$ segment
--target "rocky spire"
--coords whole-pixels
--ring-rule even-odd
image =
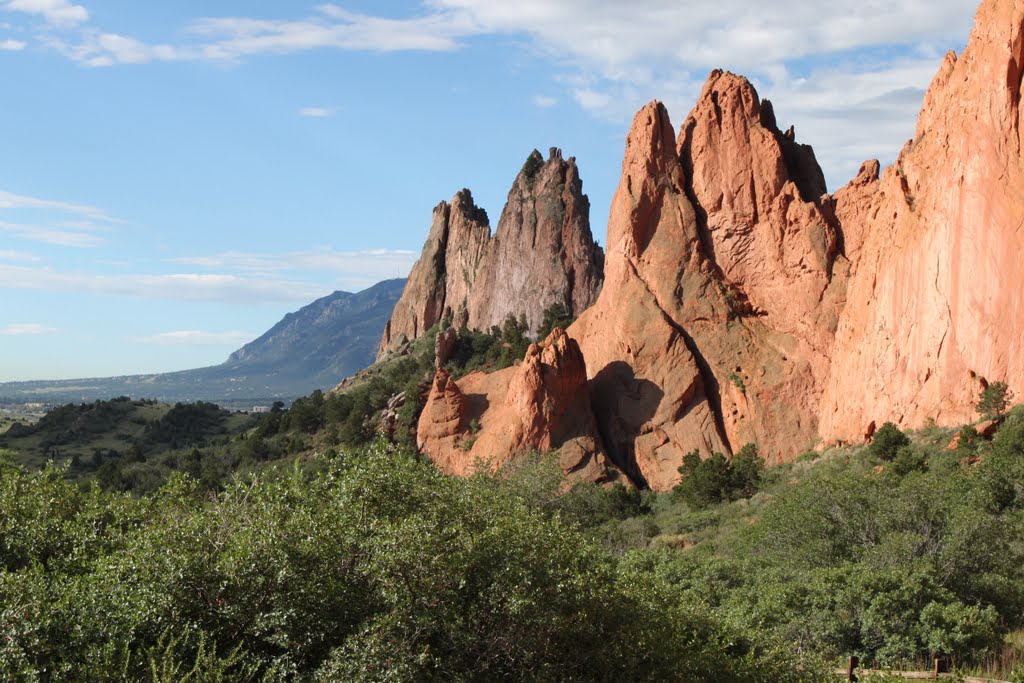
[[[515,180],[495,233],[492,237],[485,212],[475,206],[468,190],[460,191],[450,205],[442,203],[435,210],[431,229],[419,261],[413,267],[408,283],[381,340],[378,358],[405,340],[416,339],[447,314],[456,325],[485,330],[502,323],[508,315],[524,316],[534,332],[542,321],[543,311],[553,303],[563,303],[570,315],[578,315],[595,300],[603,281],[603,250],[594,242],[589,223],[589,206],[574,158],[564,159],[560,150],[552,147],[546,162],[537,150],[532,152]]]

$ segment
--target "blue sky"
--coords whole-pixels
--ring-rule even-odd
[[[423,2],[124,2],[109,0],[0,0],[0,78],[5,94],[0,125],[0,381],[84,377],[167,371],[216,364],[292,310],[336,289],[359,290],[378,280],[405,275],[421,249],[434,205],[468,186],[496,224],[507,190],[530,150],[558,146],[579,161],[595,234],[603,243],[609,202],[618,178],[625,135],[633,113],[653,97],[666,102],[675,125],[681,124],[712,67],[745,73],[774,104],[781,127],[795,124],[798,140],[814,145],[831,189],[841,186],[867,157],[890,162],[912,132],[922,94],[946,50],[963,49],[975,10],[974,1],[846,0],[825,4],[641,0],[618,4],[588,0],[430,0]]]

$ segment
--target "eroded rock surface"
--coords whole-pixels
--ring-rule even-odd
[[[514,183],[493,237],[484,211],[476,207],[468,190],[459,192],[450,204],[443,203],[435,208],[430,234],[382,337],[378,359],[395,347],[402,334],[412,341],[447,315],[458,329],[464,324],[472,329],[487,330],[494,325],[501,325],[508,315],[524,316],[531,331],[535,332],[542,321],[543,311],[553,303],[562,302],[571,316],[579,314],[595,301],[603,280],[603,251],[594,242],[589,223],[589,202],[582,187],[575,159],[564,160],[559,149],[552,148],[546,162],[537,151],[531,153]]]
[[[602,483],[626,480],[607,457],[591,410],[585,366],[578,345],[562,329],[555,329],[543,343],[531,345],[522,364],[490,374],[475,371],[455,383],[443,369],[439,369],[418,426],[418,445],[444,472],[465,476],[481,466],[495,472],[518,455],[531,451],[560,450],[563,473]]]
[[[1022,133],[1021,81],[1024,70],[1024,2],[1020,0],[988,0],[981,5],[969,44],[960,58],[949,52],[927,92],[915,135],[877,182],[864,173],[837,195],[836,212],[850,243],[860,251],[835,343],[830,374],[820,413],[820,432],[825,441],[848,440],[868,420],[892,421],[905,428],[921,426],[929,417],[946,426],[968,422],[975,416],[974,405],[985,381],[1006,381],[1017,396],[1024,390],[1024,301],[1020,280],[1024,267],[1024,162],[1021,155]]]
[[[890,421],[911,429],[931,419],[944,426],[970,422],[979,391],[988,381],[1006,381],[1014,395],[1024,395],[1024,296],[1019,280],[1024,269],[1024,107],[1024,0],[986,0],[980,8],[969,45],[962,56],[947,55],[924,100],[915,136],[884,173],[877,161],[867,161],[852,182],[830,197],[812,150],[778,127],[773,109],[743,77],[715,70],[677,134],[663,105],[653,101],[639,112],[628,135],[621,181],[610,207],[604,284],[597,299],[566,332],[530,350],[521,366],[490,375],[470,374],[457,384],[481,429],[462,456],[452,450],[467,431],[423,448],[449,471],[465,470],[473,458],[507,459],[520,448],[552,448],[576,439],[589,469],[606,457],[639,485],[664,490],[678,482],[677,469],[688,451],[727,453],[753,441],[770,462],[786,461],[822,443],[870,440],[874,425]],[[522,305],[524,291],[512,262],[496,255],[504,242],[510,254],[521,252],[537,232],[507,226],[547,225],[545,236],[574,223],[566,212],[537,207],[574,205],[570,191],[552,205],[553,187],[572,187],[576,167],[564,171],[554,155],[536,174],[520,173],[495,243],[482,259],[488,264],[481,289]],[[559,254],[561,272],[574,272],[576,249],[563,231],[559,248],[547,246],[541,252]],[[494,323],[493,300],[467,303],[468,318]],[[584,383],[591,413],[584,409]]]

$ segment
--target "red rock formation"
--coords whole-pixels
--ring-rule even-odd
[[[555,302],[563,302],[571,315],[578,314],[590,306],[600,290],[603,278],[603,252],[594,243],[589,224],[589,201],[584,194],[575,159],[563,160],[561,150],[552,148],[547,163],[536,150],[531,154],[511,189],[483,270],[484,277],[469,304],[470,327],[487,330],[494,325],[501,325],[509,313],[525,316],[530,330],[535,332],[541,324],[544,309]]]
[[[880,178],[878,161],[866,162],[851,184],[829,197],[812,151],[778,129],[772,109],[744,78],[714,71],[677,138],[663,106],[654,101],[637,114],[627,140],[622,178],[610,210],[605,284],[597,300],[567,332],[582,350],[599,437],[585,416],[576,431],[593,435],[584,452],[600,455],[602,443],[611,459],[637,483],[664,490],[676,483],[682,457],[691,450],[727,452],[752,440],[771,461],[787,461],[820,440],[857,442],[868,425],[889,421],[912,428],[931,418],[946,426],[970,420],[979,389],[989,380],[1006,381],[1017,396],[1024,392],[1024,299],[1018,284],[1024,251],[1024,0],[985,0],[964,56],[948,55],[926,96],[914,139]],[[555,339],[531,350],[522,366],[489,376],[473,374],[458,383],[465,396],[479,396],[473,416],[484,427],[468,453],[505,460],[525,444],[542,449],[560,444],[566,414],[583,415],[582,407],[562,412],[566,387],[580,387],[580,373],[572,345]],[[522,174],[510,198],[510,206],[538,206]],[[427,438],[424,447],[440,463],[455,461],[449,446],[435,448]],[[471,302],[468,314],[483,316]]]
[[[708,454],[755,440],[772,461],[814,444],[818,399],[828,371],[828,353],[849,265],[837,255],[838,233],[819,196],[825,186],[811,151],[777,129],[770,103],[762,103],[750,83],[730,73],[713,72],[677,140],[663,105],[652,103],[638,114],[628,137],[622,179],[610,213],[606,283],[597,303],[569,331],[582,347],[592,382],[595,403],[611,456],[634,477],[659,490],[675,485],[683,455],[695,448]]]
[[[584,362],[577,344],[560,329],[555,329],[543,344],[531,344],[522,364],[491,374],[476,372],[466,376],[456,385],[443,369],[439,369],[418,426],[418,446],[444,472],[465,476],[481,466],[496,471],[522,452],[559,449],[565,474],[603,483],[622,480],[621,474],[607,458],[591,410]]]
[[[846,233],[848,253],[859,251],[833,353],[833,361],[820,412],[820,431],[825,440],[850,439],[858,427],[872,420],[892,420],[903,427],[919,427],[929,417],[946,426],[970,421],[983,379],[1006,381],[1018,396],[1024,388],[1024,302],[1019,281],[1024,255],[1024,162],[1021,155],[1022,133],[1021,81],[1024,70],[1024,2],[1020,0],[986,0],[979,9],[970,42],[960,58],[948,53],[926,96],[915,136],[877,182],[864,173],[836,195],[836,212]]]
[[[494,236],[490,234],[486,213],[474,205],[468,189],[457,194],[450,206],[443,203],[436,208],[430,234],[380,342],[378,359],[405,339],[411,340],[423,334],[446,314],[452,317],[456,325],[483,330],[502,324],[508,315],[525,316],[531,331],[537,331],[546,307],[561,301],[573,316],[594,302],[603,280],[603,251],[594,243],[589,224],[589,205],[573,158],[564,161],[560,150],[552,148],[547,162],[534,150],[514,182]]]
[[[434,208],[431,228],[420,257],[412,269],[403,292],[383,333],[378,353],[378,360],[387,351],[400,345],[403,341],[416,339],[439,321],[454,302],[466,300],[473,288],[478,270],[490,243],[490,230],[486,212],[476,206],[469,190],[464,189],[457,193],[450,204],[443,202]]]

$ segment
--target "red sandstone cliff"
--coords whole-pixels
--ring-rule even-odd
[[[915,136],[880,178],[878,161],[866,162],[855,180],[830,197],[812,151],[778,129],[772,108],[743,77],[713,71],[698,102],[676,135],[664,106],[654,101],[638,113],[628,136],[622,175],[609,215],[605,283],[598,299],[567,332],[583,356],[551,362],[537,360],[550,351],[533,348],[522,366],[489,376],[473,374],[457,383],[463,397],[480,396],[471,414],[486,428],[465,455],[429,435],[455,401],[440,374],[421,424],[421,447],[448,471],[461,472],[478,456],[507,460],[517,448],[557,446],[557,422],[543,417],[550,391],[525,390],[523,385],[553,387],[565,403],[564,387],[588,396],[594,418],[580,418],[589,440],[582,451],[598,462],[605,454],[637,483],[664,490],[675,484],[683,456],[691,450],[727,452],[753,441],[771,461],[785,461],[823,441],[860,439],[869,423],[891,420],[905,427],[919,427],[928,417],[946,425],[970,420],[979,389],[986,381],[1005,380],[1017,396],[1024,395],[1024,295],[1018,281],[1024,268],[1024,107],[1024,0],[987,0],[980,9],[970,43],[961,58],[948,55],[926,96]],[[585,363],[587,384],[580,382],[579,362]],[[573,414],[585,414],[580,396]]]
[[[417,338],[447,314],[459,326],[485,330],[504,321],[508,315],[525,316],[531,331],[540,326],[544,310],[553,303],[561,301],[572,316],[581,312],[593,303],[602,285],[603,253],[593,240],[589,224],[589,206],[574,158],[564,160],[559,149],[552,148],[546,162],[536,150],[530,155],[511,188],[495,234],[491,236],[486,214],[475,206],[468,190],[460,191],[450,205],[443,203],[435,209],[430,234],[382,337],[378,358],[405,340]]]
[[[825,440],[854,440],[871,420],[891,420],[905,427],[919,427],[928,417],[949,425],[970,421],[983,381],[1007,381],[1017,398],[1024,396],[1024,294],[1019,280],[1024,272],[1024,173],[1021,94],[1024,69],[1024,0],[988,0],[980,6],[969,44],[960,58],[948,53],[926,96],[914,138],[906,144],[896,163],[875,180],[878,165],[836,194],[836,213],[850,242],[859,250],[846,306],[837,334],[830,374],[820,411],[820,431]]]
[[[588,366],[599,423],[604,426],[609,453],[628,473],[655,489],[674,486],[683,456],[692,449],[727,452],[749,441],[757,442],[771,459],[814,445],[818,402],[829,367],[827,358],[849,265],[837,254],[838,230],[823,203],[824,180],[811,151],[777,129],[770,103],[760,101],[749,82],[730,73],[713,72],[677,139],[663,105],[651,103],[637,115],[628,137],[622,180],[612,203],[609,224],[606,284],[597,302],[569,331],[579,342]]]

